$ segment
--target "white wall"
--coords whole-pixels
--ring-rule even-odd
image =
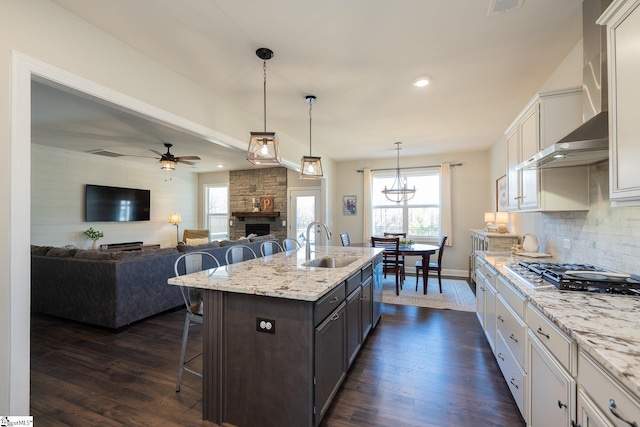
[[[443,259],[444,274],[453,274],[466,277],[468,269],[468,259],[471,249],[469,229],[483,227],[484,212],[494,209],[489,197],[489,189],[485,184],[490,178],[489,151],[479,152],[456,153],[428,156],[401,157],[400,167],[409,167],[429,165],[438,165],[444,162],[461,163],[463,165],[452,168],[452,184],[453,226],[452,247],[447,247]],[[334,233],[350,232],[351,242],[361,242],[363,238],[362,202],[363,198],[363,174],[357,171],[364,167],[377,168],[392,168],[396,166],[396,158],[367,160],[344,162],[338,163],[336,178],[333,183],[335,196],[333,214],[335,220]],[[342,214],[342,197],[346,195],[357,195],[357,214],[352,216]]]
[[[157,164],[147,167],[114,159],[83,153],[71,152],[34,145],[32,149],[31,168],[31,243],[39,245],[62,246],[69,244],[88,249],[93,242],[82,237],[82,231],[92,227],[103,232],[105,236],[99,240],[100,244],[136,241],[168,247],[177,245],[175,226],[168,223],[170,212],[180,212],[182,221],[180,228],[196,228],[196,174],[177,170],[169,173],[160,170]],[[102,185],[151,190],[151,210],[150,221],[123,222],[84,222],[84,184]]]
[[[0,139],[5,156],[0,159],[0,187],[8,199],[0,208],[0,288],[0,408],[0,415],[29,415],[29,286],[29,238],[30,234],[31,148],[29,123],[30,117],[30,80],[33,75],[38,75],[78,89],[88,85],[98,89],[90,94],[112,101],[111,94],[126,94],[134,109],[155,118],[175,117],[174,125],[188,124],[191,131],[213,141],[221,141],[241,149],[246,148],[248,131],[262,125],[262,118],[249,116],[231,105],[221,101],[217,96],[183,77],[47,0],[2,0],[0,6],[0,96],[5,102],[0,103]],[[296,162],[307,150],[307,144],[293,140],[281,129],[272,129],[280,135],[282,158]],[[328,162],[324,165],[328,177],[332,174],[332,164]],[[65,237],[54,240],[69,240]]]

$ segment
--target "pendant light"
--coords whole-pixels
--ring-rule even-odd
[[[275,132],[266,132],[266,61],[274,56],[274,52],[267,48],[260,48],[256,50],[256,55],[263,60],[264,88],[263,86],[264,112],[264,132],[251,132],[251,137],[246,157],[248,161],[256,165],[267,164],[273,164],[282,165],[278,141]]]
[[[399,155],[401,148],[401,142],[396,142],[397,158],[396,176],[391,188],[387,188],[386,185],[382,192],[388,200],[399,204],[400,203],[412,199],[415,195],[416,190],[415,186],[411,189],[407,187],[407,179],[401,177],[399,162]]]
[[[304,98],[309,104],[309,142],[310,152],[309,156],[302,156],[299,177],[301,179],[321,179],[323,176],[322,166],[320,157],[311,156],[312,115],[312,103],[316,101],[316,96],[308,95]]]

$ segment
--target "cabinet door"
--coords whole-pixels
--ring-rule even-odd
[[[520,172],[515,170],[520,158],[519,153],[519,136],[518,127],[516,126],[514,130],[507,135],[507,201],[508,199],[507,210],[514,211],[519,209],[520,192],[519,187]]]
[[[638,118],[638,104],[640,97],[640,82],[638,78],[640,71],[640,52],[638,48],[638,41],[640,37],[640,8],[637,2],[628,1],[628,6],[622,6],[614,22],[610,25],[608,34],[610,55],[609,64],[611,112],[610,125],[610,199],[614,202],[619,201],[636,202],[632,204],[640,204],[640,173],[637,166],[640,155],[640,122]]]
[[[496,289],[485,281],[485,333],[491,349],[495,353],[496,325]]]
[[[376,327],[381,317],[382,305],[382,296],[383,290],[382,279],[383,281],[382,272],[382,268],[381,255],[376,259],[373,271],[373,288],[372,292],[373,300],[372,304],[373,311],[372,309],[373,316],[372,323],[372,327]]]
[[[528,374],[529,392],[529,427],[569,426],[571,421],[575,419],[575,380],[554,358],[548,350],[541,344],[536,336],[529,330],[528,348],[529,364]]]
[[[366,339],[372,327],[373,319],[373,310],[372,306],[373,300],[373,284],[372,277],[370,277],[362,284],[361,301],[362,301],[361,308],[361,331],[362,343]]]
[[[577,396],[577,420],[576,427],[615,427],[598,408],[582,389],[579,389]]]
[[[524,116],[520,125],[521,153],[521,161],[530,158],[539,151],[539,112],[539,104],[535,104]],[[536,169],[526,169],[520,171],[520,196],[521,196],[519,209],[532,209],[538,207],[539,171]]]
[[[346,323],[347,327],[346,334],[348,361],[348,366],[351,366],[361,346],[362,340],[361,333],[362,329],[361,322],[361,310],[362,306],[361,295],[362,294],[360,286],[347,297],[346,304]]]
[[[324,415],[346,375],[347,365],[346,354],[346,304],[344,301],[330,316],[315,329],[315,399],[314,412],[316,416],[316,424]]]
[[[485,326],[485,285],[484,276],[481,270],[480,265],[476,270],[476,311],[480,324],[484,330]]]

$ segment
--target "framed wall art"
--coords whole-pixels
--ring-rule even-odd
[[[507,182],[506,175],[504,175],[496,180],[496,211],[499,212],[507,211],[508,202],[507,193]]]
[[[347,196],[343,196],[343,214],[346,215],[356,215],[357,211],[357,197],[354,195],[351,195]]]

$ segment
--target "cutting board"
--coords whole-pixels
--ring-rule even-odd
[[[541,258],[552,257],[552,254],[533,252],[521,252],[523,253],[518,253],[517,255],[526,257],[535,258]]]

